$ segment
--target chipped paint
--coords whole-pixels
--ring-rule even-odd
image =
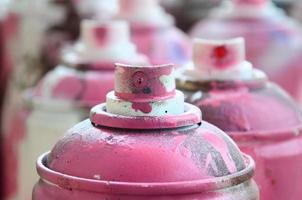
[[[169,75],[162,75],[160,78],[161,83],[165,86],[167,92],[172,92],[175,88],[174,72],[172,71],[173,72]]]

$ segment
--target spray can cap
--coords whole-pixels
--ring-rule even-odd
[[[127,116],[159,116],[180,114],[184,112],[184,97],[183,93],[175,90],[174,66],[170,64],[155,66],[147,66],[143,67],[120,64],[116,64],[115,75],[115,90],[107,94],[106,108],[109,113],[117,114]]]

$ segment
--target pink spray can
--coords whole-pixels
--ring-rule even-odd
[[[86,118],[89,114],[89,108],[101,102],[105,101],[107,92],[113,89],[114,85],[114,63],[130,60],[134,63],[141,64],[147,64],[148,62],[146,57],[137,53],[135,45],[130,40],[130,30],[127,22],[121,21],[100,22],[88,20],[82,22],[81,31],[81,38],[73,46],[65,48],[62,58],[62,63],[54,69],[46,74],[36,87],[26,93],[27,106],[21,111],[16,119],[12,125],[10,134],[14,136],[10,143],[10,147],[15,154],[10,155],[8,163],[14,162],[18,169],[7,168],[6,174],[11,174],[6,178],[11,182],[17,181],[12,195],[15,199],[30,200],[32,188],[37,179],[35,171],[35,163],[37,156],[51,148],[60,135],[72,125]],[[27,110],[27,114],[24,114],[24,110]],[[18,130],[22,126],[22,131]],[[13,176],[16,180],[11,180]]]
[[[251,155],[256,162],[256,169],[255,180],[259,186],[261,199],[264,200],[296,200],[302,198],[302,192],[300,188],[302,184],[302,115],[300,110],[287,93],[274,83],[268,81],[265,74],[261,71],[253,68],[251,63],[245,60],[245,53],[244,40],[240,38],[230,40],[216,41],[196,39],[194,46],[194,56],[193,63],[180,73],[178,80],[178,86],[184,90],[197,92],[187,97],[187,101],[193,103],[203,110],[203,118],[219,127],[230,135],[235,141],[244,153]]]
[[[117,17],[129,21],[131,26],[131,31],[132,41],[137,45],[139,52],[140,52],[147,56],[152,64],[158,64],[171,62],[179,65],[183,64],[189,60],[191,53],[191,47],[189,38],[181,31],[174,26],[174,19],[168,14],[164,10],[160,5],[158,0],[120,0],[120,11]]]
[[[33,191],[33,200],[53,200],[57,199],[72,200],[98,200],[102,199],[123,200],[130,200],[159,199],[166,200],[171,199],[190,200],[194,199],[203,200],[229,200],[233,199],[248,200],[258,200],[258,189],[252,178],[254,165],[251,158],[242,154],[237,146],[224,132],[212,125],[201,120],[201,111],[196,107],[190,104],[184,103],[184,96],[182,92],[175,90],[175,82],[173,72],[173,65],[165,65],[145,67],[117,64],[115,71],[115,89],[107,94],[106,103],[95,106],[90,113],[90,118],[69,129],[65,135],[57,142],[52,151],[44,154],[37,160],[37,168],[40,179]]]
[[[80,35],[80,26],[81,20],[87,19],[91,19],[101,21],[107,21],[111,19],[118,11],[118,0],[57,0],[51,0],[53,5],[59,6],[64,9],[65,14],[62,20],[57,23],[52,25],[46,32],[44,37],[44,41],[42,46],[41,61],[44,65],[46,72],[54,67],[60,63],[60,59],[61,49],[68,43],[72,43],[77,40]]]
[[[268,74],[269,78],[273,81],[277,83],[287,91],[297,100],[301,99],[300,94],[302,90],[302,70],[301,66],[302,42],[302,33],[299,24],[289,18],[269,0],[233,0],[226,3],[219,8],[214,10],[211,14],[208,19],[197,24],[193,29],[191,33],[192,37],[199,37],[207,39],[228,39],[236,37],[245,37],[247,48],[247,59],[253,63],[255,67],[259,68]]]

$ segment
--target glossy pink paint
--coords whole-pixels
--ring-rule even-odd
[[[203,94],[201,98],[194,98],[194,95],[188,98],[189,102],[193,103],[203,110],[203,116],[204,120],[209,121],[228,133],[237,143],[242,151],[252,156],[256,162],[256,172],[255,179],[260,189],[260,197],[265,200],[272,199],[276,200],[293,199],[301,199],[302,193],[298,186],[302,184],[302,175],[299,170],[302,166],[302,150],[301,146],[302,142],[302,114],[291,98],[278,86],[264,80],[251,84],[247,82],[213,82],[201,90]]]
[[[227,39],[237,37],[244,37],[246,41],[247,51],[247,60],[252,62],[254,66],[266,72],[270,79],[278,84],[293,96],[296,100],[301,102],[301,96],[302,87],[300,74],[302,74],[301,63],[301,58],[302,40],[301,31],[298,23],[289,18],[271,6],[267,7],[267,3],[271,4],[271,0],[233,0],[233,4],[234,8],[228,13],[225,8],[223,13],[214,12],[206,19],[197,23],[191,31],[191,36],[209,39]],[[240,6],[245,7],[252,7],[246,11],[242,11]],[[221,11],[224,9],[221,6]],[[288,53],[290,52],[297,52],[295,53]]]
[[[218,200],[226,200],[235,199],[258,200],[258,189],[252,179],[254,165],[252,159],[242,154],[236,145],[226,134],[216,127],[206,122],[201,120],[201,111],[195,106],[183,103],[185,108],[183,112],[176,115],[168,113],[162,116],[152,115],[136,116],[135,114],[127,116],[108,112],[110,106],[108,102],[92,108],[90,118],[80,123],[69,130],[62,139],[58,141],[52,151],[41,156],[37,163],[37,169],[41,178],[35,187],[33,193],[33,200],[71,199],[75,200],[94,199],[176,199],[187,200],[191,199]],[[147,79],[147,85],[151,88],[160,87],[154,79],[158,79],[164,75],[163,68],[170,69],[170,65],[137,68],[125,65],[118,65],[116,69],[116,77],[118,84],[114,90],[119,90],[125,78],[136,74],[138,70],[143,73],[147,71],[151,79]],[[119,102],[128,102],[147,101],[151,99],[144,99],[138,94],[136,99],[136,93],[131,82],[139,79],[128,79],[128,84],[124,85],[123,91],[134,94],[132,99],[119,98]],[[176,95],[171,96],[166,86],[166,92],[160,94],[163,98],[150,97],[159,102],[174,99]]]

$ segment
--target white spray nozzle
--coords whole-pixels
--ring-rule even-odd
[[[128,42],[130,39],[129,27],[126,21],[113,21],[102,23],[96,21],[90,20],[86,20],[82,22],[81,29],[81,40],[84,45],[89,49],[102,48],[105,46],[109,46],[114,44],[115,43]]]
[[[195,67],[203,71],[220,70],[226,70],[235,66],[245,61],[245,46],[243,38],[235,38],[237,39],[225,40],[212,40],[196,39],[194,40],[193,59]]]

